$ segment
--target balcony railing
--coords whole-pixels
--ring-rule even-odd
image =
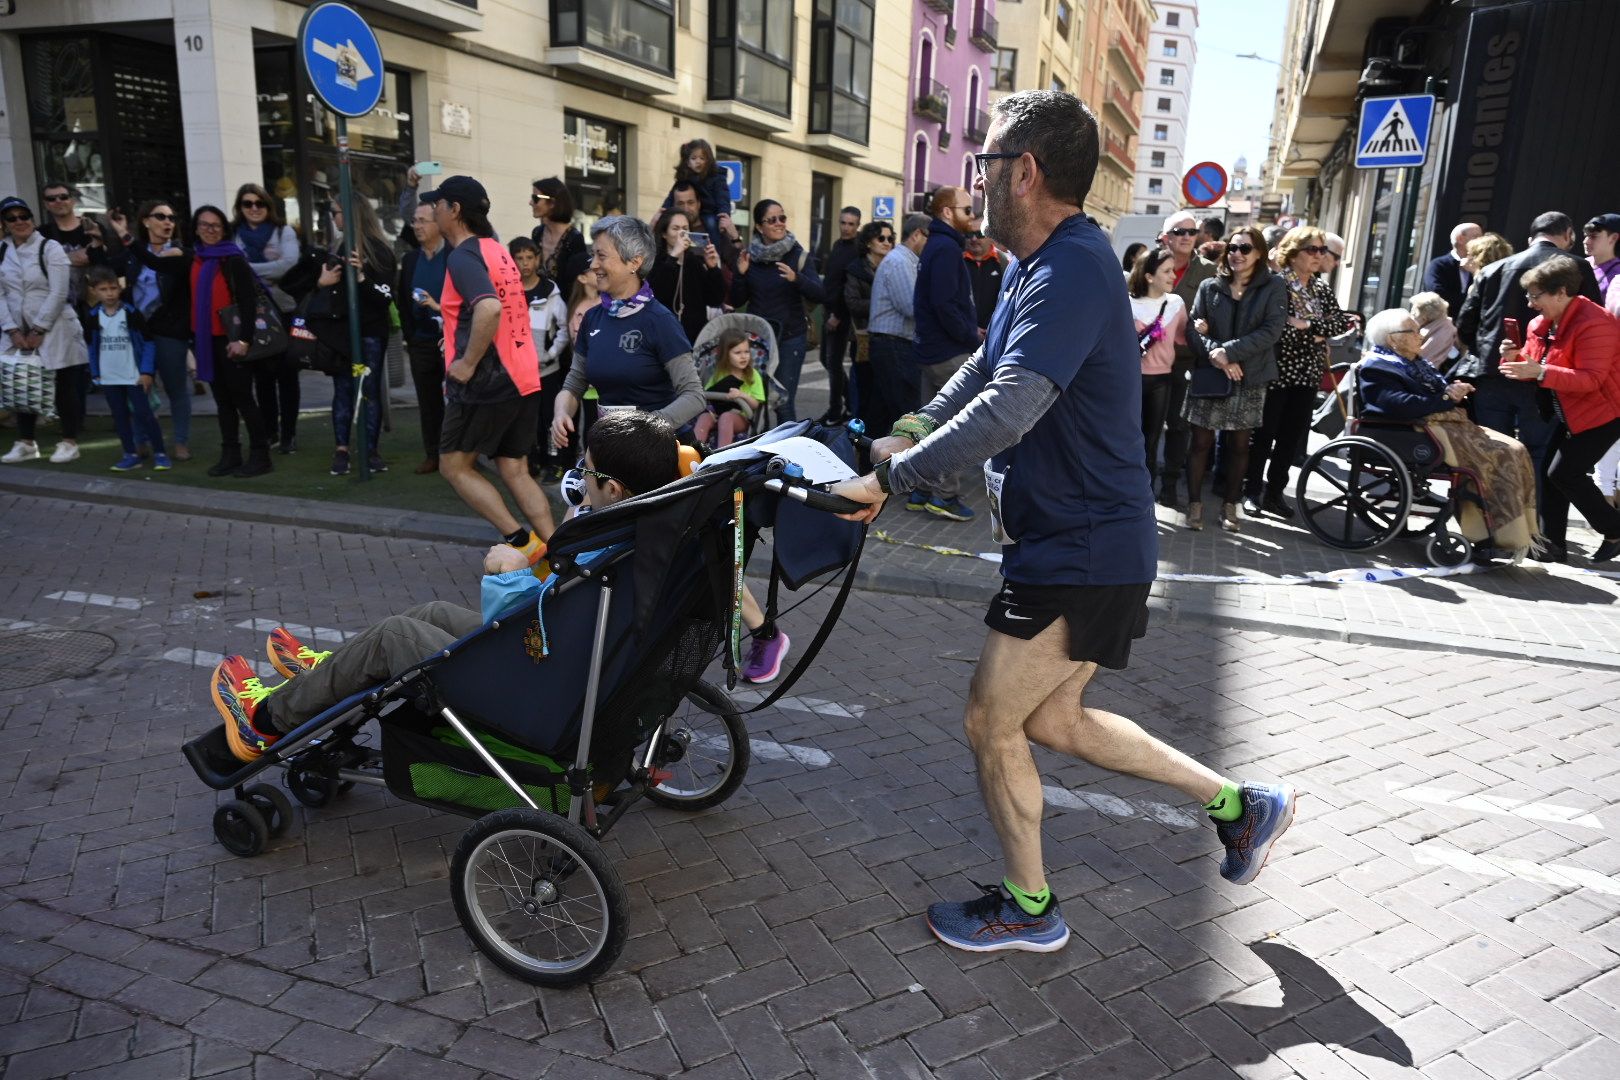
[[[975,109],[969,114],[965,122],[963,133],[965,138],[970,142],[982,145],[987,137],[989,118],[987,111]]]
[[[1146,79],[1145,67],[1136,55],[1136,42],[1128,37],[1121,31],[1116,30],[1111,33],[1109,47],[1111,52],[1117,53],[1124,62],[1126,67],[1135,77],[1136,89],[1145,85]]]
[[[981,7],[975,14],[972,32],[970,36],[972,43],[982,51],[992,53],[996,52],[998,37],[998,22]]]
[[[953,14],[955,5],[955,0],[924,0],[925,5],[942,14],[949,15]]]
[[[1113,132],[1105,129],[1103,135],[1104,161],[1111,161],[1122,171],[1127,174],[1134,173],[1134,162],[1130,154],[1127,142],[1116,137]]]
[[[933,119],[940,123],[945,123],[948,118],[949,91],[944,85],[934,80],[925,80],[920,83],[919,93],[914,102],[914,113],[921,117]]]
[[[1113,107],[1133,132],[1140,129],[1140,117],[1134,106],[1132,95],[1124,90],[1118,83],[1110,79],[1107,85],[1107,93],[1106,104]]]

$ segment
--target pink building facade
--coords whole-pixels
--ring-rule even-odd
[[[997,25],[993,14],[996,0],[913,0],[913,28],[911,58],[912,98],[906,159],[907,208],[924,210],[930,193],[946,185],[972,187],[974,153],[982,150],[988,123],[988,94],[995,66]]]

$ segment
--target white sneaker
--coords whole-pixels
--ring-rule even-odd
[[[50,458],[50,462],[58,464],[71,462],[80,459],[80,451],[75,443],[59,442]]]
[[[38,443],[18,440],[6,454],[0,457],[0,462],[7,463],[17,463],[39,459],[40,455],[37,444]]]

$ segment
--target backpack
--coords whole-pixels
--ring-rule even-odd
[[[38,251],[38,258],[39,268],[42,275],[47,274],[46,259],[46,244],[50,242],[47,238],[43,238]],[[9,241],[0,241],[0,263],[3,263],[5,257],[10,248]]]

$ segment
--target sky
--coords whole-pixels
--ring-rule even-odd
[[[1239,53],[1256,53],[1274,62],[1281,59],[1287,0],[1200,0],[1197,39],[1197,60],[1193,76],[1185,167],[1212,159],[1228,170],[1240,155],[1247,157],[1251,184],[1266,156],[1279,69],[1276,63],[1237,58]]]

